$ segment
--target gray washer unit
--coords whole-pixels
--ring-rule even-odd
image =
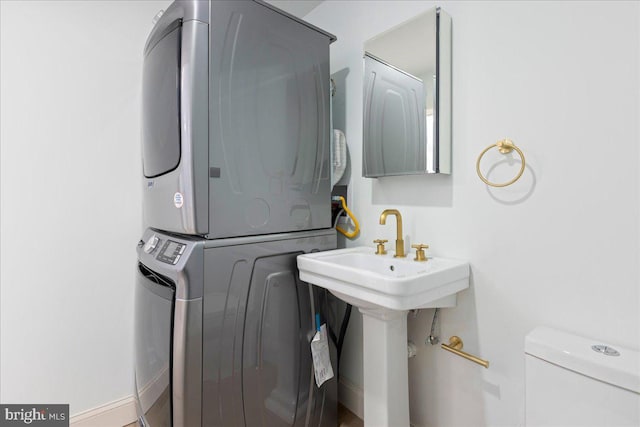
[[[310,344],[315,328],[314,314],[319,313],[324,320],[327,307],[325,291],[299,280],[296,262],[297,254],[336,248],[336,230],[310,231],[263,236],[213,240],[164,233],[147,228],[138,248],[138,270],[135,295],[135,394],[140,425],[153,427],[170,426],[337,426],[337,382],[335,378],[317,388],[314,381]],[[330,346],[334,367],[336,362],[335,348]]]
[[[142,139],[144,180],[143,201],[144,222],[146,226],[183,234],[198,235],[210,239],[331,228],[330,201],[331,181],[330,142],[330,100],[329,45],[336,37],[262,2],[245,0],[223,1],[175,1],[161,17],[150,34],[144,50]]]

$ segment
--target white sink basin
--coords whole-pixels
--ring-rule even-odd
[[[392,251],[385,255],[376,255],[374,249],[368,246],[307,254],[297,256],[297,263],[301,280],[323,287],[341,299],[357,307],[363,316],[364,426],[409,427],[407,344],[407,311],[411,309],[435,307],[455,307],[457,292],[469,287],[469,267],[467,262],[441,258],[431,258],[425,262],[413,261],[413,254],[403,258],[394,258]]]
[[[298,266],[302,280],[327,289],[338,297],[351,304],[363,309],[379,307],[386,309],[403,311],[417,308],[448,307],[455,306],[457,292],[469,287],[469,266],[467,262],[443,258],[430,258],[425,262],[413,261],[413,254],[409,254],[406,258],[394,258],[392,250],[386,255],[375,255],[375,248],[367,247],[352,248],[306,254],[297,257]]]

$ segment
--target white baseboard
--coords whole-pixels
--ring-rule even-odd
[[[118,427],[125,426],[134,422],[137,418],[134,397],[131,395],[98,407],[87,410],[72,416],[70,420],[71,427]],[[360,418],[364,419],[364,398],[362,388],[355,385],[344,378],[340,378],[338,386],[339,398],[340,403]]]
[[[339,379],[338,388],[338,394],[340,403],[356,415],[361,419],[364,419],[364,400],[363,389],[342,377]]]
[[[137,418],[134,397],[131,395],[109,403],[71,416],[70,421],[70,425],[74,427],[121,427],[133,423]]]

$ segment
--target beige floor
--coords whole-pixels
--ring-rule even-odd
[[[338,413],[338,427],[364,427],[363,420],[359,418],[353,413],[343,406],[339,404]],[[136,422],[123,427],[138,427]]]
[[[364,423],[362,419],[358,418],[357,416],[342,405],[339,405],[338,412],[338,423],[339,427],[364,427]]]

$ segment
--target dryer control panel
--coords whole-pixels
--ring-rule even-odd
[[[168,239],[164,244],[156,258],[160,261],[165,263],[175,265],[177,263],[184,252],[187,245]]]

